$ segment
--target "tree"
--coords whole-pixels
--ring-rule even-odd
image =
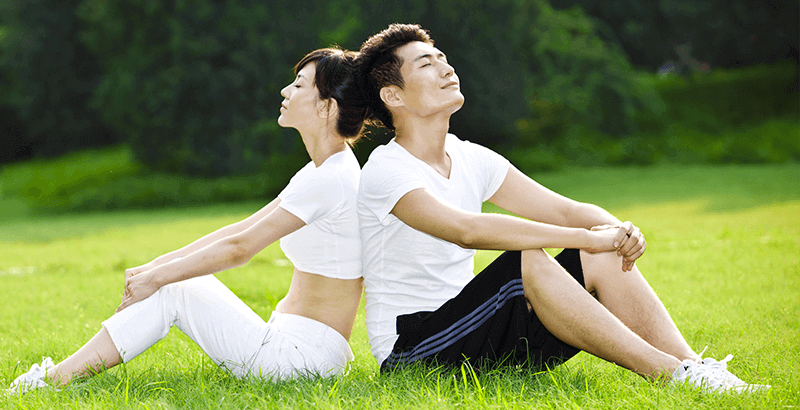
[[[74,14],[77,1],[30,0],[22,2],[6,1],[0,2],[0,92],[0,116],[6,129],[0,148],[0,162],[35,156],[51,156],[82,147],[104,145],[116,141],[118,136],[102,124],[98,116],[87,104],[101,75],[97,60],[78,39],[79,23]]]
[[[691,52],[695,59],[708,62],[711,66],[730,67],[768,63],[788,59],[798,60],[798,19],[800,15],[800,1],[694,0],[662,0],[647,2],[632,0],[610,1],[588,0],[551,0],[551,4],[558,9],[579,6],[600,23],[607,40],[621,45],[634,64],[654,70],[666,61],[678,59],[676,47],[691,47]]]
[[[260,1],[220,2],[208,0],[154,2],[145,0],[110,2],[102,0],[85,0],[78,13],[88,26],[82,37],[92,51],[102,57],[105,74],[92,103],[102,114],[105,121],[128,137],[138,159],[157,170],[204,176],[251,173],[261,170],[272,155],[297,153],[299,143],[296,132],[281,130],[276,123],[281,98],[279,90],[292,79],[291,67],[308,51],[341,40],[347,40],[352,18],[344,18],[341,3],[311,10],[303,3],[284,0],[266,3]]]

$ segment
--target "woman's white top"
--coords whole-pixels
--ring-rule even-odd
[[[277,205],[302,220],[307,225],[281,239],[280,246],[286,256],[298,270],[337,279],[356,279],[361,277],[361,247],[356,201],[360,172],[360,166],[353,152],[348,148],[329,157],[317,168],[312,160],[293,176],[288,184],[278,196],[281,202]]]
[[[510,164],[504,157],[482,146],[461,140],[449,133],[445,142],[445,149],[451,160],[450,178],[444,177],[427,164],[415,157],[394,141],[375,149],[363,169],[358,197],[358,210],[362,243],[363,274],[366,298],[366,324],[372,352],[380,364],[388,355],[396,339],[396,316],[420,311],[433,311],[458,294],[474,276],[473,269],[474,250],[464,248],[414,229],[390,213],[398,201],[407,193],[415,189],[424,188],[444,202],[460,209],[476,213],[481,212],[482,203],[491,197],[505,180]]]

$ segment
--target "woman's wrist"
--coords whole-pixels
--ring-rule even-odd
[[[147,280],[156,285],[159,289],[164,286],[168,284],[168,279],[163,271],[165,266],[162,264],[146,272],[146,274],[149,276]]]

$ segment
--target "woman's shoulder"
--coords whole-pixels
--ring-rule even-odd
[[[317,186],[332,185],[357,186],[358,181],[361,171],[358,161],[353,153],[348,148],[348,150],[335,154],[318,167],[315,168],[312,173]]]
[[[320,191],[331,192],[340,190],[342,188],[350,188],[357,187],[360,171],[360,167],[357,160],[353,154],[349,152],[351,158],[345,153],[338,153],[330,157],[318,167],[311,162],[298,171],[289,183],[299,189],[316,192]]]

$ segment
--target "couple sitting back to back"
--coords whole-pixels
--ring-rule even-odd
[[[89,375],[135,357],[166,335],[174,324],[196,342],[213,361],[238,377],[283,378],[342,375],[353,355],[348,344],[363,288],[366,298],[366,322],[371,350],[384,372],[418,362],[457,366],[466,360],[476,367],[511,365],[537,369],[559,365],[582,350],[629,369],[650,380],[674,380],[721,391],[745,391],[769,388],[745,383],[726,370],[726,360],[703,359],[690,348],[662,304],[634,264],[647,248],[643,234],[631,222],[622,222],[599,207],[570,200],[539,185],[493,151],[448,134],[450,116],[464,104],[458,75],[424,29],[416,25],[394,24],[366,40],[358,54],[337,49],[321,49],[308,54],[295,67],[296,79],[282,91],[279,125],[297,129],[311,158],[274,201],[243,221],[229,225],[139,267],[126,270],[123,302],[89,342],[56,366],[48,357],[12,382],[12,393],[39,387],[63,387],[75,378]],[[290,289],[266,323],[211,274],[245,264],[252,256],[277,239],[294,268]],[[350,148],[367,120],[393,130],[395,138],[372,152],[362,172]],[[475,249],[506,250],[477,276],[472,274]],[[480,213],[485,200],[519,216]],[[553,259],[542,248],[565,248]]]

